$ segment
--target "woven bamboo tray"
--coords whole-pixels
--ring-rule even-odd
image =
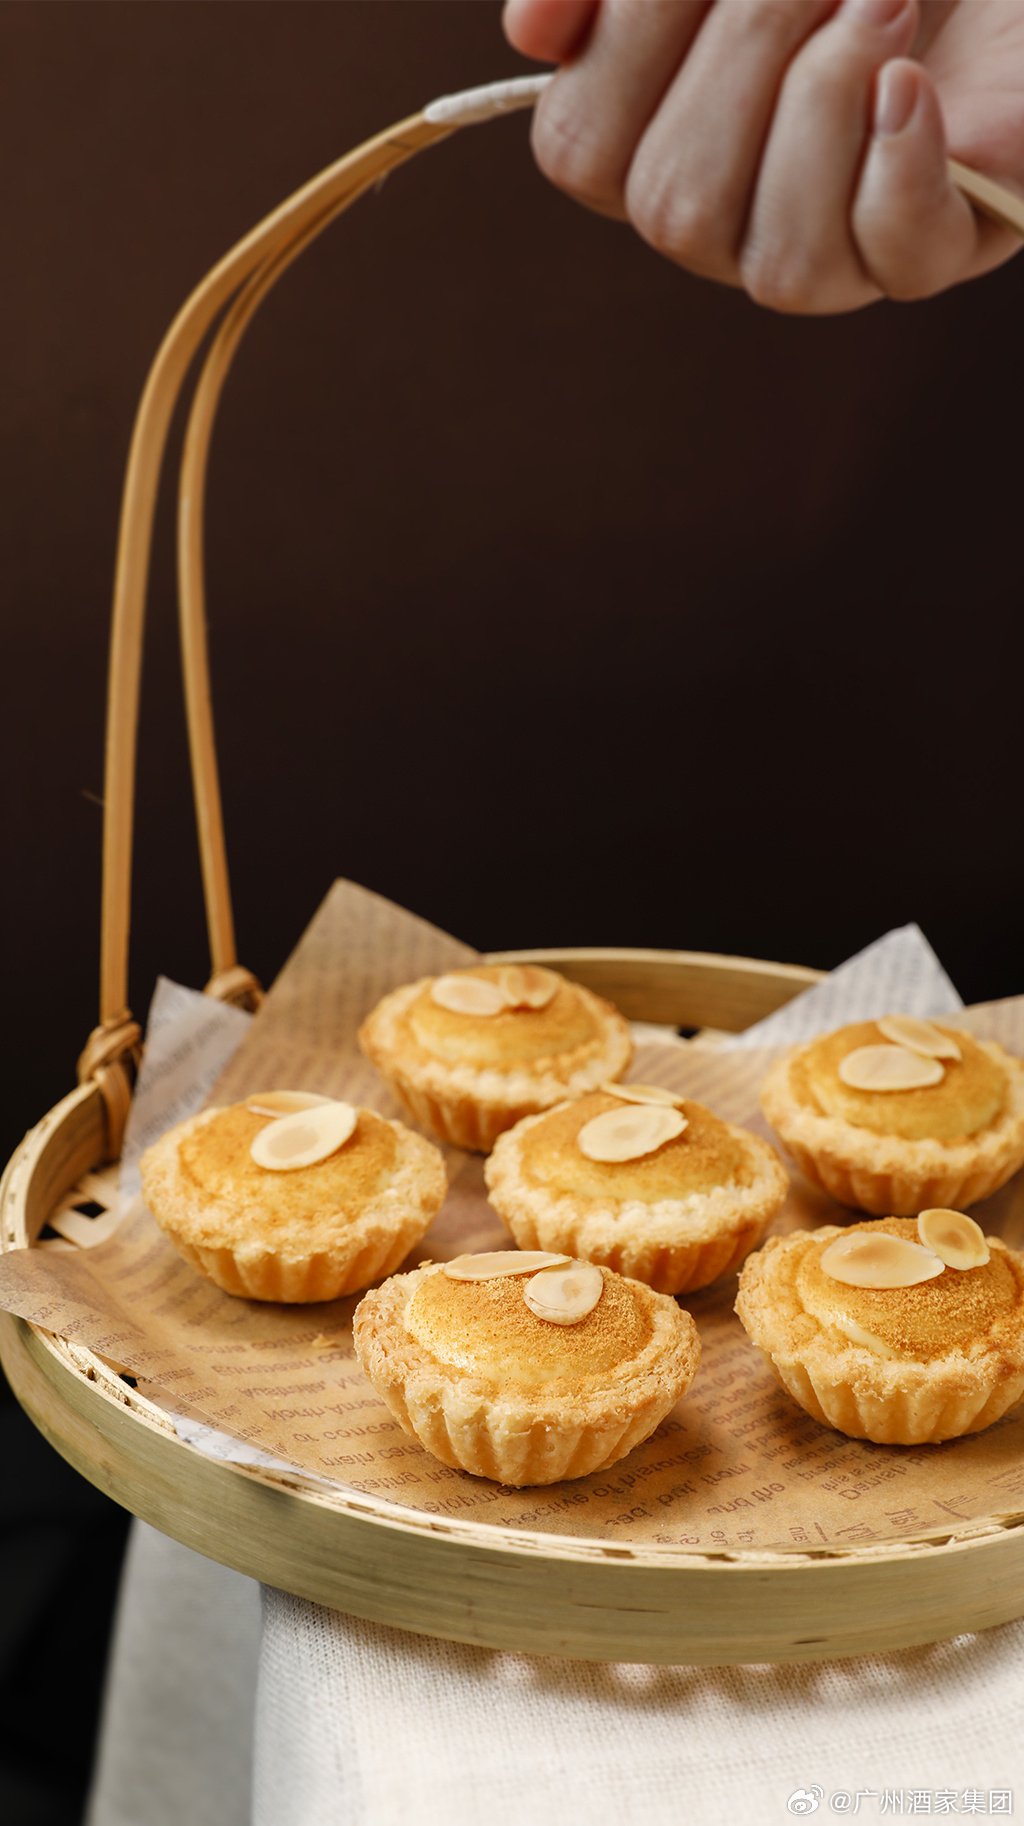
[[[361,1494],[212,1460],[179,1439],[167,1417],[99,1355],[0,1313],[0,1358],[13,1391],[42,1433],[79,1471],[131,1511],[203,1554],[280,1588],[363,1617],[473,1644],[601,1659],[702,1663],[805,1660],[927,1642],[1024,1615],[1024,1517],[981,1517],[947,1533],[839,1550],[698,1552],[507,1528],[405,1511]],[[202,511],[207,455],[221,387],[245,329],[266,293],[300,252],[357,198],[405,160],[463,126],[533,102],[543,77],[445,99],[366,143],[307,184],[226,255],[182,308],[158,354],[140,404],[126,480],[118,554],[109,682],[99,1023],[79,1060],[79,1085],[25,1137],[0,1183],[0,1246],[28,1248],[57,1213],[113,1203],[115,1172],[138,1059],[139,1031],[126,1004],[135,757],[142,634],[153,513],[170,419],[193,359],[210,337],[192,398],[179,489],[180,610],[187,710],[212,967],[208,994],[254,1008],[260,985],[237,962],[215,755],[204,627]],[[545,961],[610,996],[632,1019],[738,1032],[817,980],[813,970],[682,952],[570,950],[514,955]],[[1024,232],[1024,204],[958,166],[954,178],[978,205]]]

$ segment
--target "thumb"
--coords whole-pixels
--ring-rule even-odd
[[[852,232],[868,272],[883,291],[894,299],[924,298],[988,269],[1019,245],[1007,231],[977,216],[966,199],[955,187],[948,172],[946,134],[938,95],[928,73],[910,59],[894,59],[883,66],[877,78],[871,134],[852,211]]]

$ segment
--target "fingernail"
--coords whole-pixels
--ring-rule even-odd
[[[874,115],[874,130],[876,134],[889,137],[897,135],[905,129],[914,111],[918,91],[916,75],[913,66],[906,62],[893,62],[884,66],[878,77]]]
[[[883,29],[892,25],[906,10],[907,0],[847,0],[848,9],[859,23],[872,29]]]

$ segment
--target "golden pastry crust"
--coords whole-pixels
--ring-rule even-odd
[[[611,1094],[597,1091],[525,1120],[499,1139],[484,1169],[492,1204],[523,1249],[544,1248],[586,1259],[642,1281],[663,1294],[680,1294],[701,1288],[734,1269],[761,1240],[786,1197],[789,1179],[774,1150],[764,1141],[687,1099],[679,1104],[688,1124],[683,1133],[642,1158],[620,1162],[595,1162],[583,1155],[575,1141],[582,1127],[596,1116],[623,1106]]]
[[[437,1005],[430,994],[436,978],[424,978],[390,992],[370,1013],[359,1030],[360,1045],[415,1120],[445,1140],[463,1148],[488,1152],[499,1135],[524,1117],[621,1075],[632,1058],[633,1046],[628,1023],[612,1005],[590,991],[550,973],[557,990],[549,1003],[541,1008],[515,1007],[490,1016],[463,1014]],[[499,983],[502,966],[480,966],[455,974]]]
[[[991,1195],[1024,1164],[1024,1066],[998,1045],[937,1022],[941,1032],[954,1036],[963,1053],[960,1061],[945,1060],[941,1084],[905,1091],[861,1091],[844,1084],[837,1073],[841,1059],[860,1046],[882,1044],[884,1037],[874,1021],[854,1024],[793,1049],[771,1067],[761,1088],[761,1109],[804,1174],[841,1203],[877,1215],[912,1215],[929,1206],[963,1209]]]
[[[142,1191],[153,1216],[185,1259],[227,1292],[253,1299],[297,1303],[331,1300],[360,1290],[395,1269],[425,1232],[445,1197],[448,1179],[439,1150],[402,1125],[361,1108],[353,1135],[338,1151],[314,1165],[284,1172],[262,1170],[250,1157],[251,1142],[270,1120],[241,1103],[201,1112],[170,1130],[141,1157]]]
[[[534,1316],[522,1296],[526,1277],[505,1275],[484,1281],[454,1281],[436,1263],[395,1277],[363,1297],[354,1316],[354,1342],[363,1370],[401,1426],[444,1463],[510,1486],[546,1484],[606,1469],[651,1434],[692,1381],[699,1363],[700,1345],[694,1321],[671,1300],[605,1269],[603,1295],[591,1312],[576,1324],[558,1325]]]
[[[830,1226],[771,1239],[742,1269],[736,1311],[753,1342],[761,1349],[782,1385],[811,1416],[851,1436],[889,1444],[926,1444],[978,1431],[998,1420],[1024,1396],[1024,1257],[989,1237],[990,1261],[970,1270],[947,1269],[937,1278],[908,1287],[867,1289],[835,1281],[820,1268],[820,1256],[831,1241],[852,1234],[849,1227]],[[910,1219],[886,1218],[852,1226],[853,1231],[883,1231],[917,1242],[917,1225]]]

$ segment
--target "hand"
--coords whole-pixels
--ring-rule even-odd
[[[879,298],[923,298],[999,266],[1022,246],[1014,232],[977,214],[948,179],[946,151],[1024,193],[1024,0],[711,0],[506,0],[504,23],[509,42],[526,55],[561,65],[535,111],[532,145],[542,170],[557,185],[594,209],[627,220],[654,248],[695,273],[744,288],[757,303],[780,311],[823,314],[856,309]]]

